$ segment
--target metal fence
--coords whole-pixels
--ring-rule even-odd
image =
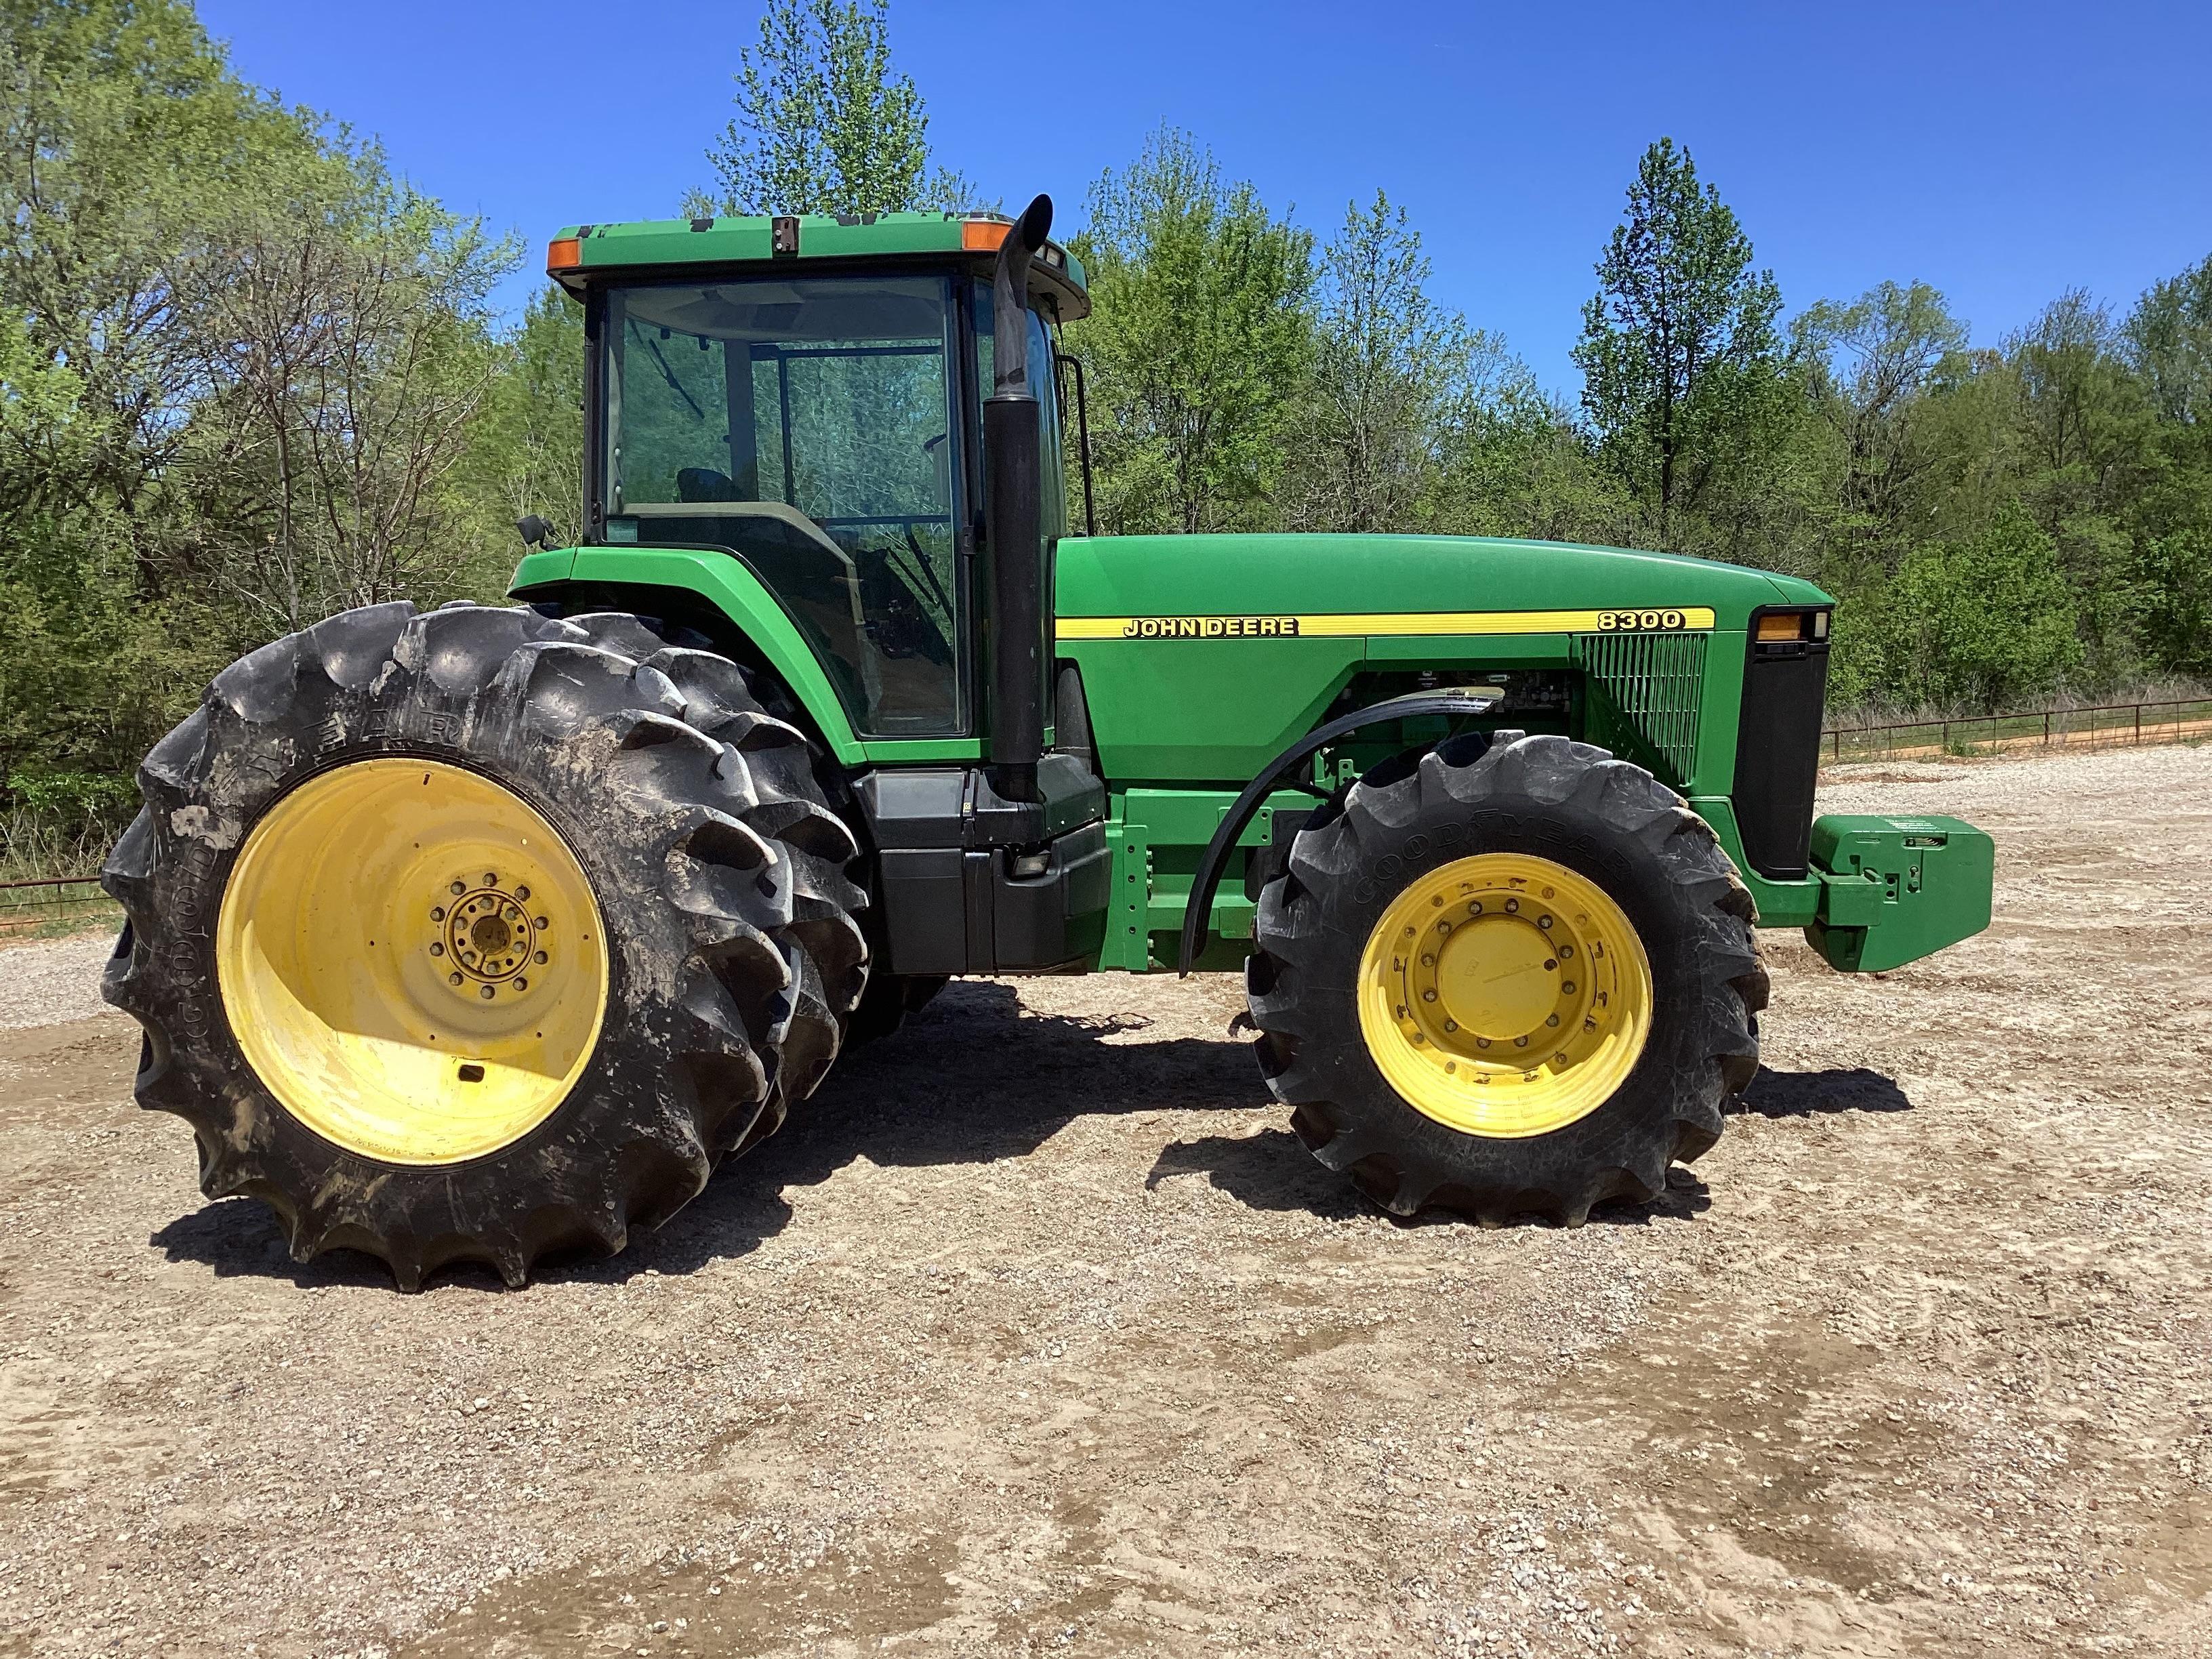
[[[1822,735],[1823,757],[1832,762],[2002,752],[2043,748],[2105,748],[2212,738],[2212,696],[1904,722],[1825,730]]]
[[[119,911],[102,890],[95,876],[41,878],[0,882],[0,937],[41,931],[52,925],[88,923],[107,915],[119,915]]]

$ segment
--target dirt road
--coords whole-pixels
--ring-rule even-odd
[[[0,1654],[422,1655],[867,1653],[2191,1654],[2212,1650],[2212,751],[2182,748],[2008,763],[1890,767],[1829,781],[1823,807],[1954,811],[1992,828],[2002,846],[1998,922],[1984,938],[1877,981],[1833,976],[1794,936],[1768,936],[1777,983],[1763,1074],[1721,1144],[1658,1203],[1568,1231],[1394,1225],[1357,1203],[1297,1146],[1230,1025],[1233,982],[1121,980],[957,986],[899,1039],[856,1058],[784,1134],[627,1256],[507,1293],[471,1276],[405,1297],[359,1259],[295,1267],[253,1203],[200,1199],[184,1127],[128,1103],[135,1030],[111,1014],[0,1031]],[[74,944],[0,952],[0,1014],[36,987]]]

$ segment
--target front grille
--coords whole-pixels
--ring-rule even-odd
[[[1577,635],[1575,640],[1577,659],[1584,673],[1587,690],[1584,729],[1586,739],[1644,765],[1672,787],[1686,789],[1695,768],[1708,635],[1701,632]]]

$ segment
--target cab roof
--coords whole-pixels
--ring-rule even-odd
[[[573,290],[581,290],[594,275],[696,266],[830,264],[936,256],[987,272],[1012,221],[1000,214],[900,211],[847,215],[752,216],[570,225],[556,234],[548,249],[547,274]],[[1086,276],[1079,259],[1060,244],[1049,241],[1031,263],[1030,289],[1051,295],[1063,319],[1079,319],[1089,313]]]

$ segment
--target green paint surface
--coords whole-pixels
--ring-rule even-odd
[[[1144,972],[1170,961],[1202,852],[1244,785],[1321,720],[1355,676],[1559,669],[1584,690],[1551,728],[1583,735],[1594,714],[1593,641],[1620,638],[1583,613],[1712,612],[1711,625],[1665,625],[1645,639],[1698,657],[1700,678],[1684,696],[1678,784],[1745,875],[1764,927],[1803,927],[1835,966],[1863,970],[1913,959],[1986,925],[1990,878],[1985,836],[1960,824],[1933,853],[1875,823],[1822,818],[1814,833],[1815,868],[1805,881],[1770,881],[1748,870],[1731,799],[1747,624],[1759,606],[1828,604],[1827,595],[1801,580],[1691,558],[1577,545],[1473,538],[1202,535],[1175,538],[1068,538],[1057,544],[1056,613],[1063,624],[1105,618],[1109,637],[1063,637],[1055,654],[1079,666],[1102,768],[1111,787],[1112,899],[1099,967]],[[719,550],[599,547],[531,555],[516,572],[516,595],[546,598],[569,583],[677,588],[714,605],[783,678],[846,767],[979,760],[978,738],[863,743],[791,618],[743,562]],[[1273,813],[1310,810],[1316,798],[1288,790],[1273,796],[1240,838],[1212,906],[1201,968],[1233,969],[1242,962],[1255,912],[1243,881],[1245,857],[1269,839]],[[1218,618],[1213,637],[1126,637],[1121,621]],[[1329,778],[1354,776],[1376,759],[1354,743],[1322,758]],[[1405,731],[1397,741],[1432,741],[1443,731]],[[694,234],[661,226],[640,236]]]
[[[678,275],[684,267],[750,264],[763,268],[862,259],[915,261],[918,256],[946,256],[988,264],[996,254],[964,247],[966,217],[939,212],[885,212],[845,219],[826,215],[798,215],[798,249],[793,255],[777,256],[774,247],[774,219],[765,216],[573,224],[556,232],[554,240],[578,240],[581,273],[592,275],[643,267],[658,268],[653,274]],[[1085,272],[1079,258],[1055,242],[1034,264],[1031,280],[1057,292],[1062,318],[1079,318],[1089,312]]]
[[[1794,599],[1827,604],[1817,590],[1744,568],[1672,556],[1521,540],[1407,536],[1200,536],[1068,538],[1058,544],[1056,607],[1061,618],[1504,612],[1705,606],[1716,612],[1704,711],[1707,726],[1691,787],[1724,794],[1733,776],[1737,675],[1717,670],[1742,659],[1743,631],[1753,609]],[[1061,640],[1058,653],[1080,665],[1102,765],[1110,778],[1242,784],[1309,729],[1358,669],[1576,667],[1571,634],[1401,635],[1380,633],[1276,637]]]

